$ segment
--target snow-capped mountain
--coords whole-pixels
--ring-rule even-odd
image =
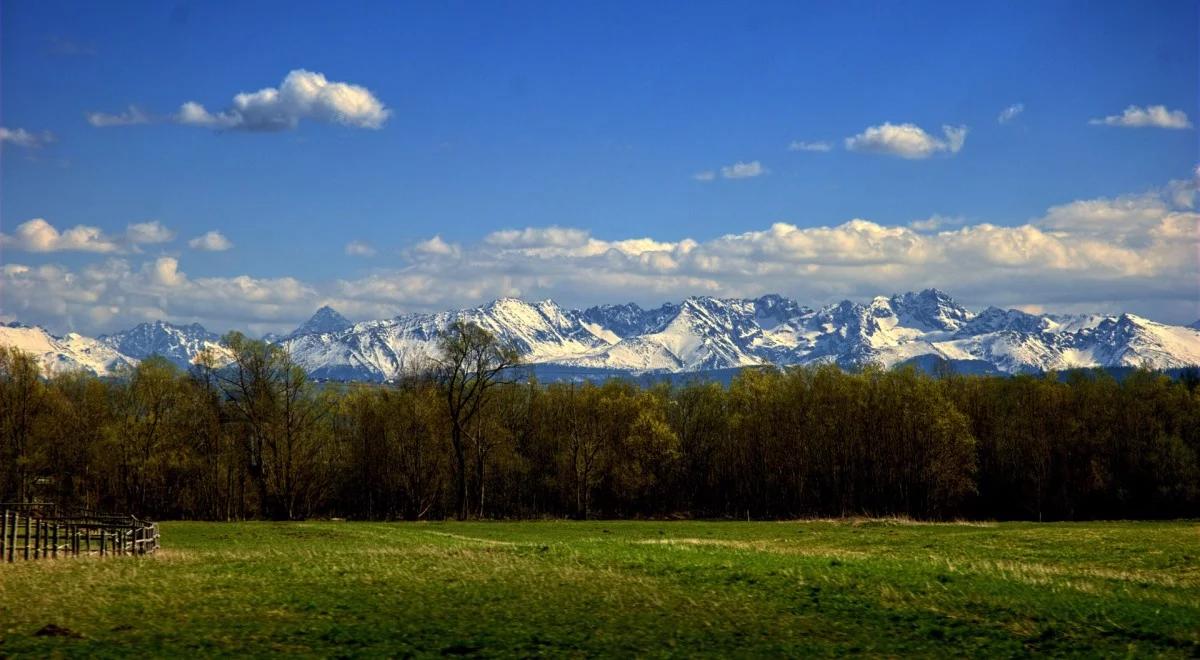
[[[435,355],[438,335],[454,321],[460,319],[476,324],[517,347],[529,362],[555,362],[564,357],[583,353],[608,345],[608,341],[589,328],[578,312],[561,308],[552,301],[529,303],[513,298],[503,298],[478,308],[431,314],[408,314],[385,320],[361,322],[335,332],[299,334],[293,333],[281,341],[297,362],[319,378],[356,379],[387,379],[395,377]]]
[[[219,336],[206,330],[203,326],[196,324],[182,326],[160,321],[149,323],[142,323],[131,329],[109,335],[102,335],[99,340],[125,356],[139,360],[155,355],[163,357],[185,369],[194,363],[199,355],[207,350],[213,353],[219,361],[225,358],[227,351],[221,344]]]
[[[51,334],[42,328],[12,323],[0,326],[0,345],[17,348],[34,356],[44,374],[57,374],[72,371],[85,371],[98,376],[108,376],[116,374],[121,370],[136,365],[137,360],[124,355],[102,341],[73,333],[68,333],[60,337]]]
[[[1149,366],[1160,369],[1200,364],[1200,333],[1196,329],[1161,324],[1130,315],[1037,315],[992,307],[975,314],[942,292],[933,290],[877,298],[865,304],[844,301],[814,310],[776,294],[753,299],[694,298],[648,310],[635,304],[603,305],[579,311],[562,308],[550,300],[534,303],[508,298],[477,308],[434,314],[408,314],[386,320],[357,323],[340,331],[296,336],[284,343],[295,358],[318,377],[389,379],[435,354],[438,333],[457,318],[475,323],[517,346],[528,363],[569,368],[637,372],[690,372],[768,364],[787,365],[832,362],[846,366],[875,362],[888,366],[910,361],[948,360],[983,370],[1015,373],[1097,366]]]
[[[387,319],[353,323],[326,306],[293,332],[268,339],[279,343],[316,378],[347,380],[383,380],[395,378],[436,356],[439,334],[457,319],[477,324],[518,348],[527,363],[543,366],[558,375],[592,369],[614,372],[694,372],[770,364],[782,366],[829,362],[850,366],[873,362],[887,366],[910,362],[928,367],[943,359],[982,372],[1022,373],[1085,367],[1148,366],[1161,369],[1200,365],[1200,328],[1166,325],[1135,316],[1033,314],[991,307],[977,313],[965,308],[940,291],[932,289],[855,303],[847,300],[814,310],[777,294],[748,300],[696,297],[646,310],[635,304],[604,305],[581,310],[565,309],[552,301],[530,302],[508,297],[474,308],[434,313],[410,313]],[[201,327],[154,323],[93,341],[76,335],[58,339],[37,328],[5,328],[0,343],[31,346],[55,372],[74,362],[99,374],[113,371],[108,365],[133,364],[151,354],[163,355],[182,365],[191,363],[202,350],[213,350],[219,340]]]
[[[331,307],[323,306],[315,312],[313,316],[282,339],[288,339],[304,335],[331,333],[342,330],[353,325],[350,321]]]

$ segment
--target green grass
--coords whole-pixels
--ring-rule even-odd
[[[837,522],[551,522],[394,524],[372,523],[163,523],[164,549],[152,558],[67,559],[0,565],[0,655],[130,656],[135,648],[154,656],[234,654],[369,655],[701,655],[724,656],[872,654],[1015,656],[1030,654],[1200,656],[1200,525],[1193,523],[1124,523],[931,525],[883,521]],[[35,636],[48,623],[68,629],[79,636]]]

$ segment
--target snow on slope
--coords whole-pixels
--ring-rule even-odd
[[[565,310],[552,301],[530,303],[514,298],[503,298],[478,308],[432,314],[408,314],[385,320],[360,323],[337,332],[296,336],[282,342],[299,364],[318,377],[392,379],[436,356],[438,337],[456,319],[476,324],[517,347],[528,362],[558,362],[608,344],[612,341],[602,330],[593,331],[581,322],[578,311]]]
[[[98,338],[123,355],[140,360],[156,355],[163,357],[184,369],[190,367],[204,351],[211,353],[219,365],[228,361],[232,358],[229,352],[220,342],[220,337],[197,324],[182,326],[160,321],[142,323],[128,330]]]
[[[1148,366],[1161,369],[1200,364],[1200,329],[1158,323],[1131,315],[1040,315],[992,307],[975,314],[938,290],[875,298],[864,304],[844,301],[813,310],[776,294],[753,299],[694,298],[648,310],[634,304],[597,306],[584,310],[564,309],[552,301],[529,302],[507,297],[475,308],[435,313],[415,313],[353,324],[327,306],[294,331],[276,340],[316,378],[355,380],[389,380],[436,357],[439,335],[457,319],[477,324],[518,348],[527,363],[636,372],[656,371],[671,372],[713,370],[765,364],[790,365],[833,362],[847,367],[872,362],[888,366],[914,360],[948,359],[1012,373],[1099,366]],[[79,367],[103,374],[152,354],[164,355],[180,364],[190,363],[200,351],[214,346],[217,338],[200,327],[155,322],[97,341],[74,335],[58,339],[37,328],[5,327],[0,343],[20,345],[40,356],[50,371]]]
[[[137,360],[123,355],[105,343],[95,339],[72,333],[57,337],[38,327],[23,326],[18,324],[0,325],[0,345],[14,347],[31,354],[37,359],[43,373],[50,375],[82,370],[98,376],[110,376],[125,368],[135,365]]]

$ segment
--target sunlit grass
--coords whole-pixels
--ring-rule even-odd
[[[1009,655],[1030,653],[1187,656],[1200,653],[1200,527],[1193,523],[1123,523],[942,525],[862,520],[791,522],[558,522],[401,524],[324,522],[219,524],[164,523],[162,552],[151,558],[62,559],[0,566],[0,655],[126,656],[135,646],[153,655],[211,654],[394,655],[416,654],[553,655],[726,655],[875,653]],[[69,636],[36,636],[49,623],[71,632]]]

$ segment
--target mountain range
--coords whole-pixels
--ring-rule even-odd
[[[479,307],[435,313],[409,313],[386,319],[353,323],[330,307],[322,307],[307,321],[286,335],[264,337],[281,345],[317,379],[382,381],[392,379],[436,353],[438,334],[456,319],[475,323],[516,346],[527,362],[558,378],[587,373],[670,373],[714,371],[769,364],[782,366],[830,362],[849,367],[875,361],[886,366],[911,362],[923,367],[945,362],[962,371],[1020,373],[1087,367],[1149,366],[1160,370],[1200,364],[1200,321],[1190,326],[1167,325],[1129,314],[1036,314],[992,307],[977,312],[966,309],[941,291],[931,289],[856,303],[848,300],[815,309],[775,294],[747,300],[695,297],[647,310],[635,304],[603,305],[581,310],[563,308],[551,300],[536,302],[504,297]],[[72,333],[58,338],[41,328],[13,323],[0,328],[0,345],[16,346],[37,355],[46,373],[80,369],[107,376],[154,354],[185,367],[206,349],[225,356],[219,337],[197,324],[182,326],[159,321],[95,339]]]

